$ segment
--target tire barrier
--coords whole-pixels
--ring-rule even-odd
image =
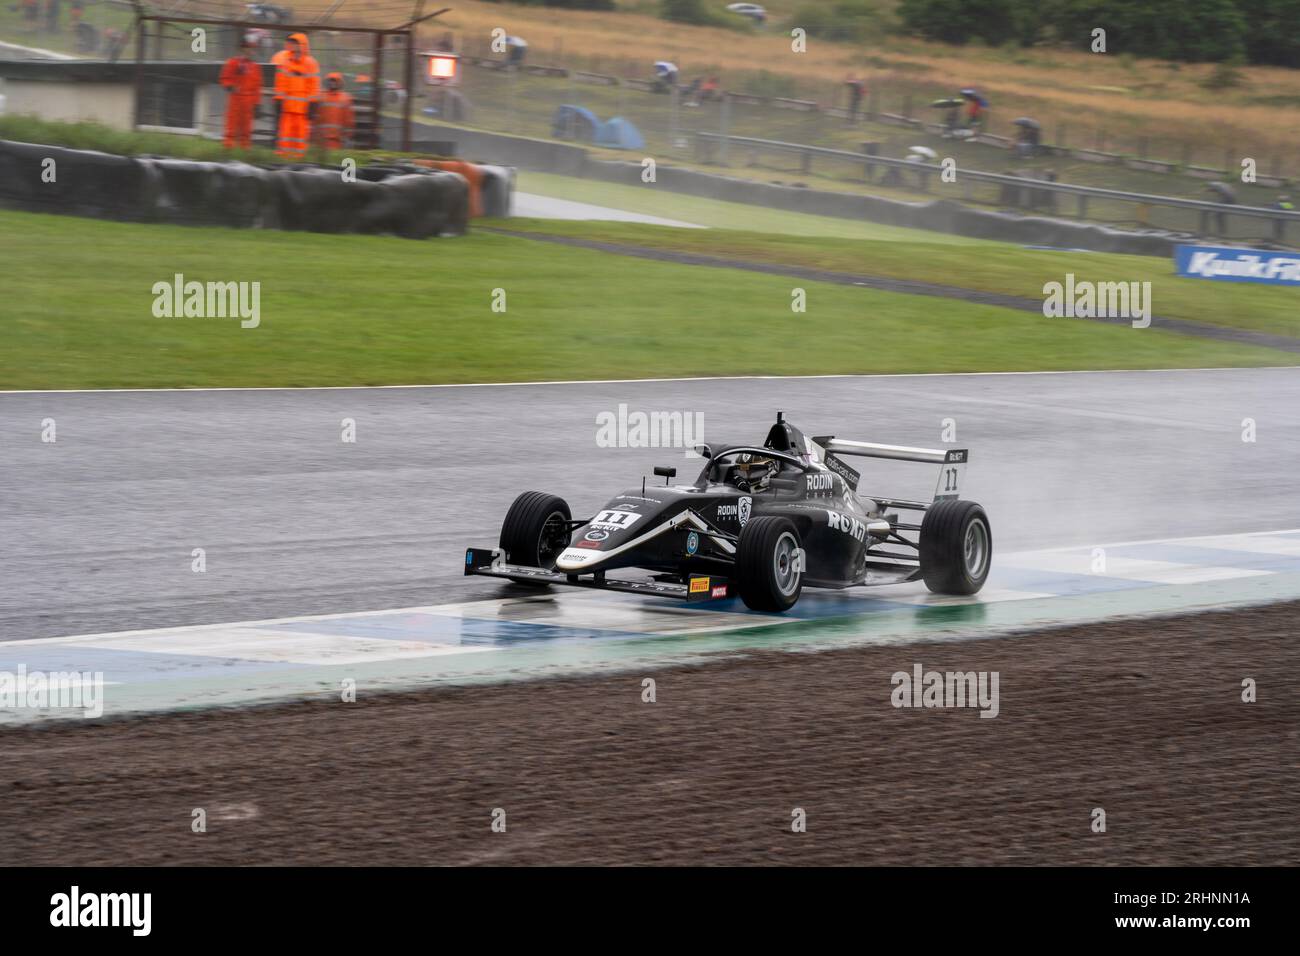
[[[204,162],[147,156],[135,157],[0,140],[0,204],[9,208],[137,222],[280,229],[338,233],[379,233],[411,238],[464,234],[471,210],[467,179],[453,172],[405,165],[358,167],[356,182],[345,182],[338,169],[304,165],[264,167],[238,162]]]
[[[515,177],[513,168],[475,163],[453,159],[414,160],[416,165],[458,173],[466,178],[470,188],[470,217],[509,217]]]

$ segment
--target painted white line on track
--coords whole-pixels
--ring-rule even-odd
[[[1243,532],[1233,535],[1204,535],[1138,539],[1089,545],[1076,544],[1049,548],[1039,548],[999,558],[1000,563],[1012,558],[1073,551],[1088,547],[1107,549],[1148,545],[1171,544],[1194,545],[1213,542],[1212,547],[1246,551],[1267,550],[1275,544],[1267,540],[1273,536],[1300,534],[1300,528],[1290,528]],[[1289,549],[1297,546],[1283,541],[1279,546],[1285,549],[1279,553],[1287,554],[1300,553]],[[1256,538],[1264,539],[1265,548],[1261,549],[1256,547],[1254,542]],[[1236,539],[1252,539],[1251,543],[1228,544]]]
[[[693,223],[577,201],[554,198],[531,193],[515,191],[513,199],[511,218],[534,218],[560,220],[629,222],[682,228],[701,229],[706,227]]]
[[[1025,409],[1104,421],[1120,421],[1196,430],[1215,433],[1220,432],[1236,432],[1241,429],[1235,418],[1220,424],[1213,424],[1138,414],[1073,407],[1039,402],[998,399],[970,396],[941,395],[937,393],[923,393],[920,397],[938,398],[956,404],[972,404]]]
[[[83,389],[0,389],[0,394],[24,395],[102,393],[231,392],[258,392],[265,391],[293,393],[319,391],[477,388],[670,383],[706,381],[782,381],[856,379],[865,380],[907,378],[968,378],[1002,376],[1102,375],[1121,374],[1149,374],[1203,372],[1249,372],[1287,370],[1300,370],[1300,365],[1284,366],[1253,366],[1178,368],[1011,371],[911,373],[845,373],[785,376],[771,375],[706,376],[576,380],[543,380],[511,382],[444,383],[336,386],[156,387]]]
[[[468,646],[350,636],[299,631],[291,634],[273,632],[256,628],[234,626],[202,632],[177,633],[166,629],[129,636],[99,638],[91,642],[98,649],[226,658],[235,660],[312,665],[332,665],[442,656],[452,654],[489,652],[502,650],[497,646]]]

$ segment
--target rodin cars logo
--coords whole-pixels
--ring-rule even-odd
[[[716,516],[719,520],[728,521],[735,519],[742,528],[748,523],[752,510],[752,496],[742,496],[737,499],[735,504],[725,503],[721,504],[717,507]]]
[[[738,502],[738,517],[739,523],[742,528],[746,525],[750,517],[752,506],[752,498],[748,496],[742,496]]]

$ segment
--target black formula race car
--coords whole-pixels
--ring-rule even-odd
[[[753,610],[777,612],[792,608],[804,587],[839,588],[923,580],[932,592],[967,596],[980,590],[990,569],[992,533],[983,507],[958,497],[967,450],[936,450],[852,441],[826,436],[809,439],[779,414],[762,445],[697,446],[706,463],[693,484],[671,484],[676,468],[655,468],[665,485],[632,487],[613,497],[593,517],[575,520],[563,498],[540,492],[521,493],[506,513],[497,549],[469,548],[465,557],[465,574],[496,576],[531,585],[571,585],[702,601],[738,596]],[[933,463],[942,466],[934,497],[930,502],[902,500],[860,492],[858,472],[842,459],[851,456]],[[639,568],[651,575],[617,574]],[[899,513],[921,516],[904,522]]]

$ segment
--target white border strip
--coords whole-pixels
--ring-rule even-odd
[[[458,601],[445,604],[313,615],[306,615],[246,621],[151,628],[56,637],[21,639],[0,641],[0,648],[69,643],[111,637],[144,636],[163,633],[172,634],[285,624],[414,613],[435,613],[446,607],[480,603],[480,601]],[[1112,542],[1099,545],[1083,544],[1044,549],[1033,549],[1008,555],[1064,552],[1094,547],[1113,548],[1147,544],[1164,544],[1195,541],[1210,541],[1216,538],[1241,537],[1263,537],[1300,533],[1300,528],[1295,528],[1221,535],[1203,535],[1148,539],[1124,542]],[[560,595],[554,593],[533,597],[481,599],[484,604],[509,600],[527,602],[542,600],[553,600]],[[795,623],[799,618],[776,618],[777,623]],[[584,592],[583,596],[590,600],[590,592]]]
[[[471,388],[664,383],[706,381],[785,381],[851,379],[869,380],[893,378],[954,378],[1004,376],[1090,375],[1179,373],[1192,372],[1255,372],[1271,370],[1300,370],[1300,365],[1134,369],[1053,370],[944,373],[845,373],[783,376],[775,375],[750,375],[575,380],[550,380],[461,383],[331,386],[171,387],[112,388],[98,389],[0,389],[0,394],[26,395],[99,393],[216,392],[251,392],[274,391],[291,393],[321,391]]]

